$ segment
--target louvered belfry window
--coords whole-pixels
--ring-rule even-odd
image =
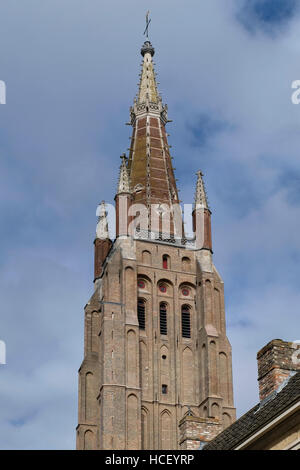
[[[140,329],[145,330],[145,301],[142,299],[138,299],[137,308],[138,320]]]
[[[160,306],[160,334],[163,335],[167,335],[167,306],[165,303],[161,303]]]
[[[191,331],[190,314],[190,310],[188,306],[182,306],[181,314],[182,320],[182,337],[185,338],[190,338],[191,336]]]

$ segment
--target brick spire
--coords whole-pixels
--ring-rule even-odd
[[[158,92],[155,73],[152,59],[155,51],[148,39],[142,47],[141,52],[143,59],[138,94],[134,101],[134,105],[130,110],[130,123],[133,128],[129,158],[128,167],[130,175],[131,188],[134,202],[144,204],[148,207],[152,204],[157,204],[161,203],[169,205],[179,202],[177,189],[171,159],[165,126],[168,121],[167,112],[167,106],[162,104],[162,99]]]

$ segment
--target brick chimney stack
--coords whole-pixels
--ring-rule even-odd
[[[270,342],[257,353],[258,369],[258,376],[260,400],[263,400],[270,396],[273,392],[277,391],[280,386],[290,375],[292,371],[300,371],[300,344],[290,342],[286,342],[280,339],[275,339]]]

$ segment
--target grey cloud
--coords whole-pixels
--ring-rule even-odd
[[[237,2],[237,17],[240,22],[249,32],[254,32],[260,30],[268,34],[275,34],[282,31],[282,28],[287,25],[297,12],[298,9],[297,0],[244,0],[241,2]]]

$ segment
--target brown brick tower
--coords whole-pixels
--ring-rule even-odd
[[[194,230],[201,242],[186,239],[182,230],[183,225],[180,213],[178,195],[165,127],[168,121],[167,109],[158,93],[152,59],[155,51],[148,40],[142,47],[143,64],[138,94],[130,111],[133,130],[129,158],[123,155],[116,198],[116,240],[112,243],[109,239],[105,207],[102,202],[95,243],[95,291],[85,309],[85,344],[84,359],[79,371],[79,423],[77,429],[77,449],[182,449],[199,447],[201,441],[210,439],[234,421],[231,361],[231,348],[226,335],[223,282],[212,261],[211,214],[207,201],[202,172],[198,172],[193,218]]]

